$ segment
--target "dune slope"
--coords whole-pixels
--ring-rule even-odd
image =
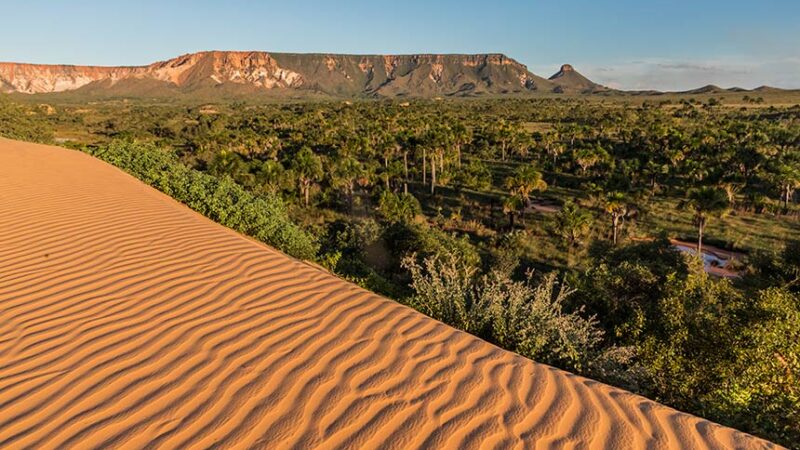
[[[361,289],[213,223],[109,165],[76,151],[0,139],[0,448],[567,448],[771,448],[772,444],[664,406],[635,395],[519,357]]]

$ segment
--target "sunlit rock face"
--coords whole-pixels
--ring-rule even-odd
[[[57,65],[42,65],[11,63],[0,63],[0,76],[5,92],[18,92],[27,94],[53,92],[59,92],[77,89],[98,80],[116,80],[134,75],[141,68],[121,67],[100,67]]]
[[[557,88],[557,84],[532,74],[524,65],[502,54],[450,55],[423,54],[409,55],[353,55],[210,51],[190,54],[145,66],[109,67],[0,63],[0,91],[30,94],[51,93],[80,90],[98,95],[116,93],[131,96],[201,91],[205,92],[250,93],[258,92],[309,93],[337,96],[395,96],[428,97],[451,95],[522,94],[536,91],[551,92]]]
[[[125,79],[150,79],[172,83],[178,87],[194,84],[207,79],[218,84],[227,82],[252,85],[269,89],[276,87],[297,87],[303,84],[302,76],[295,72],[279,67],[269,54],[261,52],[203,52],[183,56],[146,66],[134,67],[105,67],[8,63],[0,63],[0,77],[7,92],[17,92],[29,94],[38,93],[60,92],[78,89],[95,81],[108,81],[112,83]]]

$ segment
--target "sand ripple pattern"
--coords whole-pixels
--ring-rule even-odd
[[[205,448],[303,449],[422,448],[775,448],[764,440],[676,411],[627,392],[521,358],[366,291],[215,224],[116,169],[79,152],[0,139],[0,449]]]

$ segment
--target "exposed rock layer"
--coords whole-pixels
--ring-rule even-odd
[[[0,90],[27,94],[50,93],[73,91],[96,95],[156,96],[204,92],[221,92],[231,94],[301,95],[310,94],[347,97],[368,96],[400,96],[421,97],[477,95],[493,95],[572,91],[572,87],[564,88],[563,80],[549,81],[532,73],[522,64],[502,54],[450,55],[421,54],[413,55],[365,55],[293,54],[258,52],[230,52],[213,51],[189,54],[146,66],[106,67],[0,63]]]

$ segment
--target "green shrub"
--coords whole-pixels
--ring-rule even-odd
[[[0,135],[11,139],[15,139],[33,142],[50,143],[53,141],[53,132],[45,125],[41,119],[41,113],[11,102],[7,100],[4,96],[0,95]]]
[[[583,318],[580,311],[569,312],[563,309],[565,299],[573,292],[569,288],[558,283],[555,273],[550,273],[536,285],[530,277],[524,281],[514,281],[506,273],[495,271],[480,275],[477,269],[454,253],[447,253],[427,258],[420,263],[414,254],[403,259],[403,266],[410,271],[414,293],[408,302],[421,312],[467,332],[483,337],[505,348],[537,361],[577,370],[584,369],[594,355],[602,335],[594,318]]]
[[[116,142],[106,147],[96,148],[85,148],[84,151],[123,170],[181,202],[214,221],[279,249],[292,256],[302,259],[315,259],[318,244],[312,237],[291,221],[283,201],[275,195],[256,195],[247,191],[228,177],[215,177],[189,168],[180,163],[174,156],[153,146],[128,142]]]
[[[404,222],[410,222],[422,212],[419,201],[411,194],[406,193],[396,194],[387,190],[382,192],[379,201],[378,211],[383,219],[389,223]]]

